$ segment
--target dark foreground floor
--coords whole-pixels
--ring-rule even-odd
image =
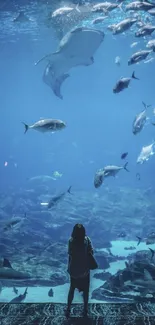
[[[68,319],[64,316],[65,304],[42,303],[28,304],[29,303],[21,304],[4,304],[0,303],[0,325],[64,325],[62,324],[69,325],[96,325],[94,324],[101,325],[136,325],[155,325],[155,303],[119,304],[104,304],[100,303],[96,304],[89,304],[89,313],[88,318],[82,318],[82,312],[83,308],[82,304],[73,304],[70,318]]]

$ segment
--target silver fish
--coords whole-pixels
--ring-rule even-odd
[[[155,142],[153,142],[153,143],[147,146],[143,147],[142,148],[142,149],[137,159],[137,163],[142,164],[146,161],[148,161],[149,160],[151,156],[155,154],[155,147],[154,149]]]
[[[155,30],[155,26],[149,25],[145,25],[141,28],[136,32],[135,31],[135,36],[138,37],[143,37],[149,35],[151,35]]]
[[[110,165],[103,168],[104,173],[104,177],[108,177],[111,176],[115,177],[116,175],[119,171],[124,169],[125,170],[128,172],[130,171],[127,169],[128,162],[126,162],[124,166],[120,166]]]
[[[119,34],[124,32],[130,28],[137,20],[138,19],[132,18],[127,18],[123,20],[117,24],[111,25],[111,27],[114,35],[115,34]]]
[[[143,51],[139,51],[133,54],[128,61],[128,65],[131,65],[139,62],[146,59],[149,54],[152,53],[152,50],[141,50]],[[155,48],[154,47],[153,52],[155,52]]]
[[[143,128],[146,122],[147,118],[146,112],[148,107],[152,106],[151,105],[147,105],[143,102],[142,102],[145,108],[145,109],[136,116],[133,122],[132,131],[134,135],[135,135],[140,132]]]
[[[45,120],[40,120],[32,125],[30,125],[30,126],[24,123],[23,123],[25,127],[25,134],[29,129],[33,129],[43,133],[46,132],[53,132],[61,130],[65,128],[66,126],[65,122],[61,121],[62,120],[52,119],[43,119]]]

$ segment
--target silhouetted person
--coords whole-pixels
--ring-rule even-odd
[[[74,292],[76,288],[80,291],[79,292],[83,291],[84,305],[84,316],[86,316],[88,311],[89,285],[90,287],[90,270],[88,264],[88,254],[91,253],[93,254],[93,250],[90,238],[86,236],[86,232],[84,226],[81,224],[76,224],[73,229],[71,237],[69,240],[68,245],[68,252],[69,256],[68,267],[68,271],[70,275],[70,287],[68,295],[68,301],[66,313],[66,316],[69,317],[71,305],[74,297]]]

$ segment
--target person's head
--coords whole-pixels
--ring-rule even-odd
[[[85,227],[81,224],[76,224],[74,227],[72,232],[72,236],[73,240],[75,240],[80,243],[84,242],[84,241],[86,234]]]

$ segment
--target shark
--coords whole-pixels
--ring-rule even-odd
[[[29,273],[24,272],[16,270],[13,268],[12,268],[11,264],[8,259],[4,258],[1,266],[0,267],[0,279],[20,280],[29,279],[31,277]]]

